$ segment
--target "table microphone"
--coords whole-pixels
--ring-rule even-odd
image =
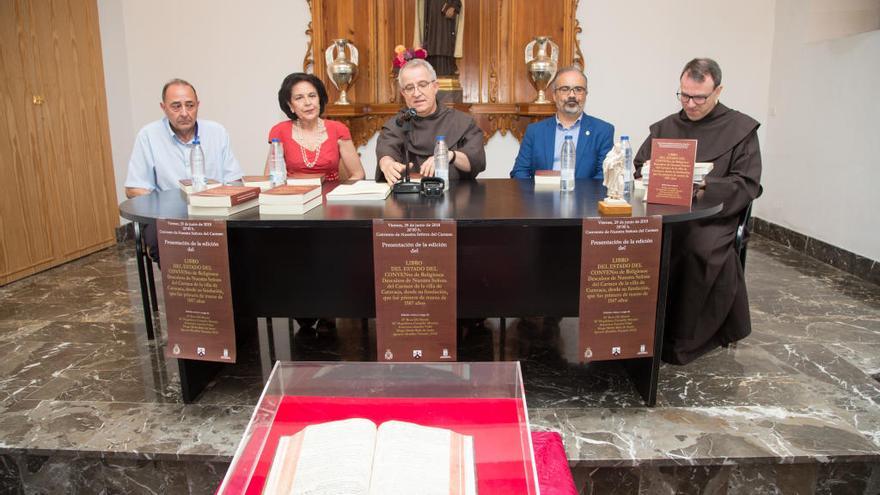
[[[405,166],[404,177],[392,186],[392,192],[396,194],[401,193],[419,193],[421,189],[421,185],[410,181],[410,163],[409,150],[407,146],[410,139],[410,133],[412,129],[412,120],[417,114],[415,108],[404,108],[395,119],[395,123],[404,130],[405,138],[404,146],[405,158]]]

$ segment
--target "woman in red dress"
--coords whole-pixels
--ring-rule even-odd
[[[321,118],[328,101],[327,91],[320,79],[313,75],[302,73],[292,73],[285,78],[278,93],[279,107],[290,119],[277,124],[270,130],[269,141],[277,137],[282,144],[288,174],[299,173],[325,174],[325,180],[332,181],[339,180],[340,172],[345,170],[345,176],[349,179],[363,179],[365,175],[359,156],[353,144],[349,129],[342,123]],[[264,173],[269,174],[267,163]]]

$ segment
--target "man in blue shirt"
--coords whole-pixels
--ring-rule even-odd
[[[536,170],[560,170],[560,150],[566,136],[571,134],[576,148],[576,162],[575,177],[603,180],[602,162],[613,146],[614,126],[602,120],[588,115],[583,111],[587,93],[587,78],[578,67],[567,67],[559,70],[551,86],[557,110],[556,115],[528,126],[513,167],[509,176],[513,178],[533,178]]]
[[[128,174],[125,182],[126,196],[130,198],[157,190],[162,191],[181,187],[178,180],[191,178],[189,157],[194,138],[198,136],[206,159],[206,177],[223,183],[241,179],[242,170],[231,149],[228,135],[224,127],[215,122],[197,119],[199,103],[195,89],[191,84],[181,79],[173,79],[163,86],[161,107],[166,116],[145,126],[138,133],[129,163]]]
[[[195,89],[190,83],[181,79],[173,79],[164,85],[160,107],[166,116],[145,126],[138,133],[129,163],[128,174],[125,182],[126,196],[130,198],[150,193],[155,190],[161,191],[179,188],[181,179],[191,179],[189,157],[194,139],[198,137],[205,155],[206,178],[224,183],[242,179],[242,170],[230,147],[229,137],[224,127],[216,122],[197,119],[199,103]],[[158,262],[158,246],[155,230],[150,227],[144,229],[144,236],[148,249],[148,254]]]

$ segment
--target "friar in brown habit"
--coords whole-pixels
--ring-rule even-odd
[[[438,86],[436,73],[429,63],[421,59],[412,59],[399,71],[398,84],[408,109],[413,114],[408,117],[404,114],[388,119],[380,131],[376,146],[377,164],[376,181],[387,181],[390,185],[398,182],[404,174],[407,163],[411,164],[411,170],[425,176],[435,176],[434,149],[436,136],[443,135],[448,146],[449,181],[475,179],[486,168],[486,162],[482,131],[470,114],[438,104],[437,98]]]
[[[748,300],[743,270],[734,246],[735,234],[740,217],[753,200],[761,194],[760,178],[762,165],[757,130],[760,124],[749,116],[727,107],[718,101],[722,90],[720,66],[711,59],[701,58],[690,61],[681,73],[679,98],[683,110],[650,126],[650,135],[642,145],[634,161],[637,179],[641,174],[641,167],[650,157],[652,138],[697,139],[697,162],[713,162],[713,169],[695,191],[697,201],[712,204],[723,202],[723,211],[711,218],[678,224],[672,228],[670,276],[662,358],[668,363],[685,364],[714,349],[742,339],[751,332]]]

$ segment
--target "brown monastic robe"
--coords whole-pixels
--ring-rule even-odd
[[[697,162],[713,162],[714,168],[705,179],[706,186],[700,201],[707,204],[725,203],[719,215],[707,219],[677,224],[672,227],[670,277],[662,359],[668,363],[685,364],[721,345],[726,345],[746,337],[751,331],[748,300],[742,266],[734,247],[736,229],[741,215],[751,202],[761,194],[760,180],[762,164],[757,134],[758,122],[746,115],[718,103],[712,111],[699,121],[690,121],[682,110],[650,126],[650,135],[642,145],[634,160],[636,176],[640,177],[641,166],[650,158],[652,138],[697,139]]]
[[[444,8],[453,7],[458,14],[461,10],[461,0],[425,0],[425,12],[424,37],[421,44],[428,52],[427,60],[434,68],[438,76],[448,76],[456,74],[456,67],[454,58],[456,45],[457,18],[447,18],[443,12]]]
[[[412,120],[412,129],[409,139],[406,139],[403,127],[398,125],[395,116],[386,121],[379,135],[376,146],[377,164],[375,177],[377,181],[385,181],[384,175],[378,165],[378,161],[384,156],[389,156],[399,163],[406,163],[405,149],[409,149],[409,159],[413,164],[413,171],[419,172],[421,163],[433,154],[436,136],[443,135],[449,149],[463,153],[468,157],[471,167],[471,172],[463,172],[451,164],[449,174],[450,181],[474,178],[487,167],[483,145],[483,134],[471,115],[439,104],[437,110],[431,115],[424,117],[415,116]]]

